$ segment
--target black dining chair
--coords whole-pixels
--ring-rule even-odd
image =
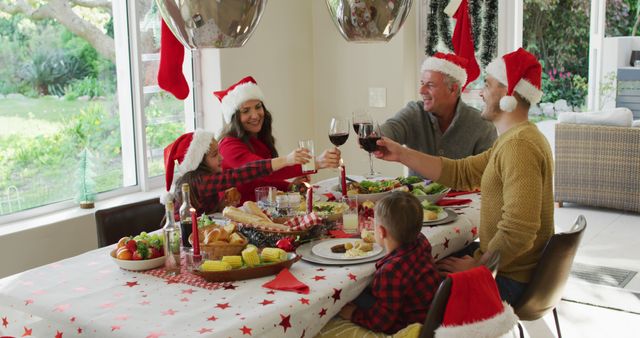
[[[552,310],[554,316],[558,338],[562,338],[556,307],[560,301],[580,242],[586,228],[587,223],[584,215],[579,215],[571,229],[567,232],[554,234],[547,243],[531,280],[521,298],[514,307],[516,315],[523,321],[533,321],[541,318]],[[520,334],[524,338],[522,327],[519,322]]]
[[[161,222],[164,216],[164,207],[159,201],[159,197],[147,200],[96,211],[95,216],[98,242],[98,246],[101,247],[117,243],[120,238],[131,235],[136,235],[143,231],[149,232],[162,228]]]
[[[435,330],[441,325],[444,315],[444,314],[451,290],[452,280],[448,277],[443,281],[442,281],[435,294],[427,314],[427,316],[419,334],[419,338],[431,338],[435,337]],[[490,271],[495,279],[496,274],[499,267],[500,253],[496,251],[497,252],[493,252],[485,265]]]

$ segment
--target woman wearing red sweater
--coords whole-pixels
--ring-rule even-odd
[[[224,117],[227,124],[221,135],[219,150],[223,160],[222,165],[223,169],[237,168],[249,162],[278,157],[278,152],[275,147],[275,140],[272,134],[272,115],[263,104],[264,98],[263,93],[253,78],[249,76],[244,78],[224,91],[218,91],[214,93],[221,102]],[[269,175],[242,185],[237,186],[242,196],[242,202],[249,200],[255,200],[255,188],[263,186],[273,186],[282,191],[290,190],[292,184],[296,184],[309,179],[303,174],[301,165],[294,165],[275,171]],[[315,159],[316,169],[331,168],[337,168],[339,164],[340,152],[336,147],[325,151]],[[292,182],[285,180],[295,178]]]

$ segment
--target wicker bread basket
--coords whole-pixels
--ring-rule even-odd
[[[200,244],[200,248],[201,252],[207,253],[207,259],[215,260],[223,257],[224,256],[239,255],[248,243],[247,238],[241,233],[236,231],[237,234],[242,238],[242,242],[235,243],[231,243],[224,241],[215,241],[206,244],[202,242],[205,238],[204,233],[207,229],[218,227],[217,225],[210,225],[198,229]],[[193,244],[192,238],[192,234],[189,237],[189,242]]]
[[[248,243],[248,241],[242,234],[238,234],[245,239],[243,243],[232,244],[227,242],[221,241],[217,241],[210,244],[200,244],[200,248],[201,252],[206,252],[208,259],[215,260],[222,258],[224,256],[228,256],[239,255]]]

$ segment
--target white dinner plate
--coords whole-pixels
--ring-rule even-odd
[[[356,260],[365,258],[376,255],[382,252],[382,247],[376,243],[373,243],[373,250],[368,252],[363,256],[349,257],[345,257],[345,253],[334,253],[331,251],[331,247],[349,242],[353,243],[361,239],[353,238],[338,238],[340,239],[325,240],[313,246],[311,252],[316,255],[325,258],[333,259],[338,260]]]
[[[427,223],[436,222],[440,221],[448,217],[448,213],[443,209],[440,213],[437,214],[437,218],[432,220],[429,220],[423,219],[423,223]]]

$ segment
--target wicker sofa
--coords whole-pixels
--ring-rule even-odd
[[[593,206],[640,212],[640,128],[557,123],[555,133],[555,200],[561,207],[563,202],[570,202]]]

